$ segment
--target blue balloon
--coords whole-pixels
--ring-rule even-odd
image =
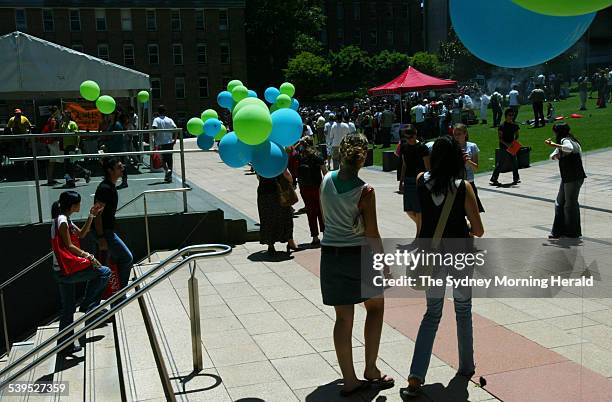
[[[222,124],[220,120],[213,118],[208,118],[204,123],[204,127],[203,132],[207,135],[213,137],[217,135],[221,130],[221,126]]]
[[[566,17],[549,16],[530,11],[516,4],[511,0],[450,0],[450,13],[453,27],[460,39],[469,51],[482,60],[501,67],[520,68],[538,65],[556,57],[572,46],[585,32],[595,17],[595,13]]]
[[[204,134],[197,136],[197,144],[200,149],[205,150],[209,150],[212,146],[214,142],[214,137]]]
[[[231,93],[227,91],[223,91],[218,94],[217,99],[218,104],[222,107],[228,109],[232,109],[235,104]]]
[[[251,160],[253,147],[243,143],[240,141],[234,132],[229,132],[221,140],[219,144],[219,155],[223,162],[227,165],[234,168],[239,168],[248,164]]]
[[[282,147],[270,141],[266,141],[263,143],[253,147],[253,153],[251,161],[254,169],[260,176],[267,178],[273,178],[283,173],[287,167],[288,163],[288,155]]]
[[[301,137],[303,130],[303,123],[301,117],[295,110],[287,108],[279,109],[271,114],[272,120],[272,131],[268,139],[282,146],[290,146],[295,144]]]
[[[298,100],[294,98],[292,98],[292,102],[291,103],[290,108],[295,111],[298,111],[300,105],[299,104]]]
[[[248,90],[248,97],[256,98],[258,97],[257,93],[253,90]]]
[[[276,98],[280,95],[280,91],[276,88],[274,87],[270,87],[265,90],[264,95],[265,100],[269,103],[272,104],[276,101]]]

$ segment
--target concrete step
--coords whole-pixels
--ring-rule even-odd
[[[51,357],[30,372],[29,381],[34,383],[43,382],[48,382],[53,381],[56,367],[56,357]],[[38,347],[42,342],[58,333],[59,323],[55,323],[48,326],[43,326],[39,327],[34,337],[34,347]],[[21,400],[26,401],[40,401],[47,398],[49,394],[42,395],[39,393],[29,393]],[[55,346],[55,343],[35,354],[35,358],[39,356],[44,352]]]
[[[84,397],[84,385],[86,365],[85,360],[85,347],[78,352],[68,355],[58,355],[55,360],[53,381],[57,383],[62,381],[68,385],[68,390],[67,395],[56,393],[49,395],[44,402],[82,402]],[[76,313],[74,317],[75,321],[83,315],[80,313]],[[38,400],[33,400],[33,402],[38,402]]]
[[[34,339],[27,341],[23,342],[19,342],[13,343],[10,351],[8,357],[7,365],[11,364],[24,355],[30,351],[34,346]],[[24,397],[12,396],[7,396],[7,388],[3,388],[5,389],[0,390],[0,401],[14,402],[21,401]],[[28,381],[31,375],[31,372],[25,374],[21,377],[14,381]],[[16,367],[16,369],[24,366],[29,363],[32,359],[29,359],[22,364]],[[2,379],[6,378],[2,375]]]
[[[84,402],[96,402],[119,401],[125,400],[123,396],[123,383],[120,371],[119,360],[117,354],[115,334],[115,322],[112,318],[104,325],[88,332],[87,337],[87,342],[85,348],[85,363]]]

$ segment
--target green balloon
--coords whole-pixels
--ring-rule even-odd
[[[238,103],[239,102],[244,99],[248,97],[248,90],[245,86],[241,85],[237,85],[239,86],[234,87],[232,91],[231,90],[233,100]]]
[[[104,114],[109,114],[113,113],[116,107],[116,103],[115,101],[111,96],[107,95],[101,95],[96,101],[96,106],[99,111]]]
[[[272,128],[272,120],[269,111],[253,105],[243,107],[234,118],[234,130],[240,141],[248,145],[257,145],[263,143],[270,135]]]
[[[86,80],[80,84],[80,93],[83,98],[89,101],[96,101],[100,95],[100,90],[99,85],[95,82],[91,80]]]
[[[243,85],[243,83],[239,80],[231,80],[227,85],[227,92],[228,90],[231,94],[235,87]]]
[[[199,118],[195,117],[190,119],[187,123],[187,130],[190,134],[195,135],[197,136],[202,134],[203,132],[204,126],[204,122]]]
[[[271,113],[274,112],[279,109],[278,105],[279,104],[275,103],[270,106],[270,111]]]
[[[208,109],[201,113],[201,120],[204,122],[209,119],[212,118],[218,119],[218,113],[213,109]]]
[[[281,85],[279,89],[280,89],[280,93],[283,94],[288,95],[290,98],[294,96],[295,94],[295,89],[294,85],[288,82],[286,82],[282,84]]]
[[[524,8],[537,13],[554,16],[576,16],[591,13],[605,8],[612,5],[612,1],[608,0],[557,0],[553,1],[549,0],[511,0],[515,3]]]
[[[143,90],[143,91],[138,92],[137,97],[139,103],[144,103],[148,102],[149,98],[149,94],[148,92]]]
[[[285,108],[289,108],[291,105],[291,97],[286,94],[282,94],[277,97],[275,104],[277,104],[278,108],[280,109]]]
[[[214,137],[214,140],[221,140],[223,136],[227,133],[227,129],[226,129],[225,125],[221,125],[221,129],[219,133]]]
[[[243,107],[252,105],[255,106],[262,108],[267,111],[268,109],[265,103],[261,100],[257,98],[254,98],[248,97],[244,99],[237,103],[232,111],[232,116],[235,117],[238,111],[242,109]]]

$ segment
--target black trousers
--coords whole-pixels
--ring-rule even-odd
[[[533,102],[533,107],[535,123],[535,127],[543,126],[545,125],[545,121],[543,109],[543,102]]]
[[[495,127],[499,126],[502,118],[502,109],[500,106],[494,107],[496,106],[492,107],[493,113],[493,124]]]
[[[173,154],[169,153],[165,154],[161,154],[162,160],[167,166],[168,170],[173,170]],[[174,144],[171,143],[167,144],[162,144],[159,146],[160,150],[171,150],[173,149],[173,145]]]
[[[390,145],[391,135],[391,128],[389,127],[385,127],[381,128],[381,137],[382,147],[387,149]]]

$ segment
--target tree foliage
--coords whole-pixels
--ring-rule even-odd
[[[352,45],[341,48],[338,52],[330,52],[329,59],[331,65],[333,77],[334,77],[333,84],[336,90],[348,90],[353,89],[361,84],[366,76],[371,72],[371,61],[367,52],[356,46]]]
[[[440,43],[440,50],[439,48],[440,59],[448,68],[448,74],[453,78],[463,81],[473,78],[478,74],[485,74],[490,71],[492,66],[473,55],[464,45],[459,39],[452,28],[448,36],[448,40]]]
[[[376,54],[371,57],[371,63],[373,72],[368,81],[368,85],[379,84],[382,82],[387,82],[399,75],[402,72],[410,65],[411,59],[407,54],[394,51],[384,50]]]
[[[299,91],[300,96],[311,97],[320,93],[329,85],[329,81],[332,74],[332,68],[330,62],[323,57],[309,52],[302,52],[289,60],[285,73],[285,79],[294,84]]]
[[[416,52],[410,59],[410,64],[416,69],[426,74],[436,76],[443,76],[447,74],[447,67],[438,59],[437,55],[431,53],[425,52]]]

